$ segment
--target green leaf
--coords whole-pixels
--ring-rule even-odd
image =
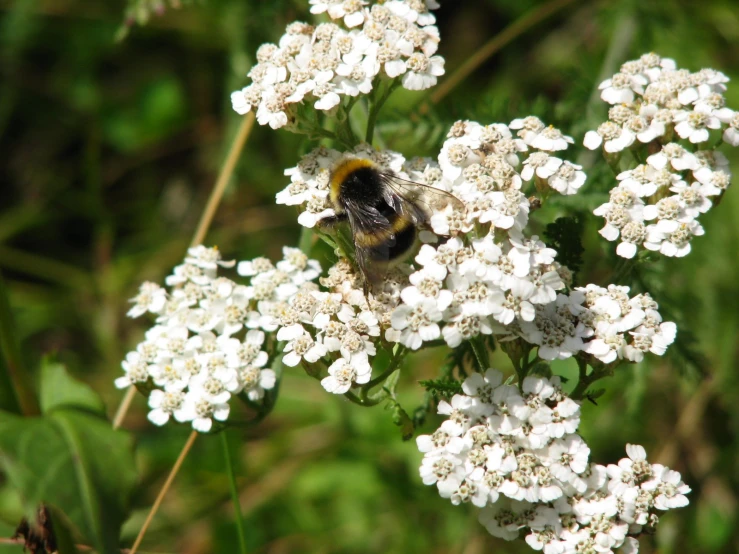
[[[456,394],[463,394],[461,382],[450,376],[446,376],[435,380],[425,380],[419,381],[419,384],[436,396],[447,400]]]
[[[46,414],[61,407],[80,407],[104,416],[105,412],[102,400],[89,386],[72,378],[68,373],[64,365],[53,361],[47,357],[42,361],[40,391],[40,401],[42,413]]]
[[[73,539],[73,534],[70,528],[70,522],[62,511],[52,505],[46,505],[51,516],[51,520],[58,554],[80,554]]]
[[[87,542],[102,554],[118,553],[120,528],[127,516],[130,495],[136,479],[131,439],[127,433],[113,430],[107,420],[78,409],[66,408],[57,405],[52,413],[40,418],[22,418],[0,411],[0,460],[10,483],[20,492],[27,513],[32,514],[38,504],[43,502],[55,506],[65,514]]]
[[[406,412],[398,402],[390,398],[386,408],[391,410],[392,416],[392,420],[395,425],[400,428],[402,439],[406,441],[413,437],[415,427],[413,422]]]
[[[597,401],[606,391],[605,389],[601,388],[602,389],[597,389],[591,392],[588,392],[585,396],[585,398],[594,404],[597,405]]]

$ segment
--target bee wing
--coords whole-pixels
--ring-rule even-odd
[[[358,266],[365,279],[365,295],[375,285],[381,281],[387,271],[387,267],[386,263],[390,257],[390,247],[386,244],[382,244],[372,249],[372,258],[369,257],[370,250],[359,246],[355,246],[355,259]]]
[[[394,237],[369,248],[356,239],[359,234],[372,235],[379,233],[388,234],[392,232],[392,226],[388,219],[384,216],[374,207],[352,205],[348,207],[346,211],[355,241],[355,259],[358,266],[365,279],[365,295],[369,292],[372,286],[380,281],[386,270],[385,264],[390,258],[390,249],[394,242]],[[373,255],[370,257],[370,250]]]
[[[347,205],[345,209],[354,237],[358,233],[371,234],[379,232],[384,233],[390,231],[392,228],[391,222],[374,207],[362,205],[358,203],[352,202]]]
[[[448,205],[464,211],[464,203],[449,192],[424,184],[400,178],[394,173],[381,173],[385,186],[385,200],[395,211],[408,217],[416,224],[425,224],[434,213],[444,210]]]

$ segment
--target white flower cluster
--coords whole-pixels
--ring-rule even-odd
[[[295,295],[276,315],[275,320],[278,326],[277,339],[286,343],[282,360],[285,365],[291,367],[303,363],[310,372],[313,366],[318,371],[323,368],[318,363],[327,365],[328,376],[322,379],[321,384],[329,393],[344,394],[354,386],[369,383],[372,371],[370,358],[376,355],[376,345],[380,336],[380,318],[387,320],[387,307],[383,309],[379,299],[372,300],[372,308],[368,305],[360,283],[347,260],[340,260],[321,281],[328,291],[304,290]]]
[[[276,129],[294,122],[298,105],[310,101],[317,110],[328,111],[339,105],[342,96],[354,97],[371,92],[381,79],[401,79],[402,86],[410,90],[424,90],[436,84],[437,77],[444,74],[444,59],[436,54],[440,37],[434,16],[428,11],[439,6],[434,0],[392,0],[367,7],[368,2],[361,0],[311,0],[311,13],[327,13],[330,18],[344,24],[326,23],[315,26],[299,22],[291,23],[277,44],[263,44],[257,51],[257,63],[249,72],[252,84],[231,94],[233,109],[242,115],[254,109],[259,123]]]
[[[650,352],[661,356],[675,339],[677,328],[674,322],[663,322],[658,310],[658,305],[648,293],[635,295],[632,299],[628,297],[629,287],[610,285],[607,289],[592,284],[585,287],[580,287],[570,294],[570,311],[577,319],[573,321],[573,325],[586,327],[591,340],[584,345],[583,350],[605,364],[624,359],[634,362],[641,362],[645,353]]]
[[[209,432],[214,420],[225,421],[229,413],[229,401],[232,395],[242,394],[251,401],[261,400],[265,391],[274,387],[276,376],[273,370],[264,368],[270,358],[265,350],[265,331],[273,330],[271,315],[279,304],[286,302],[320,274],[320,266],[296,249],[285,248],[283,260],[274,267],[269,260],[259,259],[239,264],[238,273],[252,277],[250,285],[240,285],[229,279],[217,275],[218,267],[233,267],[235,262],[222,261],[218,249],[199,246],[188,249],[188,257],[165,279],[170,291],[154,283],[143,283],[128,316],[137,317],[148,312],[156,315],[156,325],[147,331],[145,340],[121,362],[125,374],[114,382],[119,389],[137,384],[150,392],[148,418],[157,425],[163,425],[172,417],[180,422],[191,422],[193,428],[201,432]]]
[[[482,333],[521,338],[539,347],[538,355],[544,360],[565,359],[583,350],[607,364],[617,359],[640,360],[647,350],[661,355],[674,339],[675,325],[662,322],[655,303],[645,294],[629,300],[627,287],[602,289],[594,285],[566,294],[557,293],[570,285],[570,272],[555,261],[556,252],[534,236],[527,238],[523,232],[528,220],[529,201],[521,191],[524,181],[534,180],[538,185],[573,194],[586,179],[579,167],[551,154],[565,149],[572,140],[533,116],[510,123],[484,126],[471,122],[455,123],[436,163],[427,157],[408,160],[394,151],[376,151],[367,145],[360,145],[349,155],[367,158],[402,179],[450,192],[462,202],[451,203],[431,216],[429,222],[435,234],[452,237],[440,244],[437,236],[427,233],[436,245],[424,244],[415,258],[416,264],[394,273],[378,301],[381,312],[374,311],[385,340],[416,350],[428,342],[443,338],[451,348]],[[297,167],[286,170],[292,183],[277,195],[278,203],[300,206],[302,212],[297,220],[307,228],[335,213],[328,198],[331,169],[345,154],[321,147],[302,159]],[[356,287],[348,300],[352,312],[365,302]],[[302,322],[310,323],[310,311]]]
[[[606,154],[614,154],[626,149],[649,144],[649,154],[645,163],[617,175],[619,185],[610,191],[610,201],[597,208],[594,213],[605,218],[606,224],[600,232],[608,241],[620,240],[616,253],[625,258],[633,258],[639,246],[670,256],[683,256],[690,253],[692,236],[702,235],[705,231],[696,219],[712,207],[711,198],[722,195],[729,185],[731,177],[726,157],[720,152],[705,145],[714,129],[714,135],[733,146],[739,145],[739,113],[725,107],[724,93],[728,78],[719,71],[704,69],[696,73],[676,68],[675,61],[647,53],[639,59],[625,63],[620,72],[601,84],[601,98],[611,105],[609,119],[596,130],[586,133],[584,143],[590,150],[602,146]]]
[[[667,256],[681,257],[690,253],[692,237],[705,234],[697,218],[712,207],[711,198],[721,196],[729,186],[731,177],[728,160],[721,152],[706,150],[690,152],[677,143],[667,143],[658,152],[649,156],[646,163],[618,175],[619,184],[611,190],[609,202],[602,204],[593,213],[605,219],[605,226],[598,232],[609,241],[620,240],[616,253],[625,258],[633,258],[640,246]]]
[[[726,107],[723,93],[726,89],[725,83],[729,80],[723,73],[712,69],[703,69],[696,73],[677,68],[674,60],[651,53],[623,64],[620,72],[600,84],[601,98],[613,107],[609,111],[609,119],[596,130],[586,133],[584,145],[592,150],[602,146],[607,153],[619,152],[632,146],[636,141],[646,144],[658,139],[663,143],[671,142],[675,132],[682,139],[686,139],[692,144],[698,144],[709,140],[711,130],[723,130],[723,140],[735,146],[739,144],[739,118],[736,112]]]
[[[424,456],[420,471],[424,484],[437,486],[440,495],[456,505],[469,502],[481,508],[479,520],[492,535],[508,540],[516,539],[523,530],[528,545],[547,554],[560,554],[580,552],[609,553],[618,548],[631,553],[638,552],[638,543],[634,537],[657,524],[656,510],[666,510],[687,505],[690,488],[681,481],[680,474],[661,465],[648,463],[642,446],[626,445],[627,457],[608,467],[589,462],[590,448],[577,432],[580,418],[580,406],[563,392],[558,378],[526,377],[520,387],[504,383],[501,372],[491,369],[483,375],[476,373],[467,378],[462,385],[464,394],[456,394],[450,402],[439,402],[438,412],[448,417],[433,434],[417,437],[417,446]]]
[[[266,312],[264,330],[277,331],[276,338],[285,342],[283,364],[292,367],[302,363],[310,372],[328,368],[328,375],[321,383],[328,392],[343,394],[355,386],[369,383],[372,374],[371,361],[380,346],[389,349],[396,342],[414,350],[428,342],[443,338],[451,348],[480,334],[496,333],[500,340],[519,338],[538,347],[538,356],[545,360],[566,359],[582,351],[607,364],[621,360],[640,362],[647,351],[661,356],[675,339],[676,327],[673,322],[663,322],[656,304],[647,293],[629,298],[629,288],[612,285],[606,289],[595,285],[575,289],[567,295],[555,293],[565,285],[555,269],[537,269],[537,278],[516,276],[514,262],[520,254],[511,238],[506,256],[489,235],[482,239],[472,239],[472,246],[465,246],[460,238],[452,238],[437,249],[425,244],[416,259],[423,268],[415,272],[407,267],[392,269],[382,282],[382,288],[367,299],[363,292],[361,278],[346,259],[341,259],[320,282],[326,290],[305,287],[286,302]],[[549,251],[544,261],[554,268],[552,251],[539,242],[535,249]],[[501,266],[509,268],[508,274],[502,271]]]
[[[431,186],[453,194],[463,202],[466,211],[461,213],[459,205],[450,204],[430,220],[434,232],[443,235],[468,233],[476,223],[514,232],[521,231],[528,221],[529,201],[521,190],[523,183],[533,180],[537,188],[552,190],[568,195],[575,194],[587,178],[581,167],[553,155],[565,149],[574,141],[553,127],[547,126],[534,116],[514,120],[510,125],[496,124],[484,126],[475,122],[461,121],[454,124],[436,162],[428,158],[416,158],[407,161],[401,154],[388,150],[378,151],[366,144],[361,144],[348,154],[321,146],[301,159],[297,166],[284,171],[292,182],[276,196],[276,203],[299,206],[301,213],[297,222],[312,229],[319,220],[335,214],[329,199],[331,168],[346,155],[370,159],[384,170],[405,180]]]

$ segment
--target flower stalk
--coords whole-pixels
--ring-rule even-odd
[[[225,463],[226,474],[229,481],[229,485],[234,511],[234,516],[238,534],[240,554],[247,554],[248,550],[247,548],[246,535],[238,491],[227,432],[225,430],[220,433]]]

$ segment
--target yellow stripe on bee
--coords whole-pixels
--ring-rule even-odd
[[[388,241],[396,235],[412,226],[413,222],[409,219],[398,216],[391,223],[390,229],[379,229],[374,232],[369,232],[357,231],[354,235],[354,239],[357,246],[367,248],[378,246]]]
[[[369,159],[361,158],[353,158],[349,157],[339,161],[334,167],[331,173],[330,190],[330,197],[331,203],[335,206],[339,206],[339,198],[342,186],[351,173],[359,169],[366,168],[377,168],[377,165]]]

